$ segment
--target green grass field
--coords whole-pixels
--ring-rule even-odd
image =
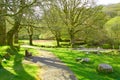
[[[54,40],[33,40],[33,45],[42,46],[56,46],[56,41]],[[19,43],[22,44],[29,44],[29,40],[19,40]]]
[[[7,61],[2,63],[3,67],[4,68],[0,68],[0,80],[39,80],[38,77],[40,69],[36,64],[29,61],[26,61],[24,58],[25,49],[23,48],[22,47],[18,53],[16,52],[18,51],[15,51],[15,55],[12,55],[9,61],[8,59]],[[35,51],[36,52],[35,50],[31,49],[28,50],[33,52],[34,56],[36,53],[34,53]]]
[[[78,79],[79,80],[120,80],[120,53],[115,52],[115,55],[114,52],[107,52],[107,55],[106,53],[98,54],[100,55],[96,54],[92,54],[94,53],[88,54],[83,53],[85,52],[81,52],[76,50],[72,50],[69,48],[43,48],[41,49],[47,50],[52,52],[62,61],[71,69]],[[113,68],[113,73],[101,73],[96,70],[98,65],[102,63],[106,63],[112,66]],[[90,62],[89,63],[85,63],[77,62],[74,60],[79,57],[80,58],[90,58]],[[51,47],[51,44],[54,45],[53,42],[38,42],[40,41],[36,42],[36,43],[40,43],[36,45],[39,47],[41,45],[50,45]]]
[[[78,80],[120,80],[120,55],[114,55],[107,53],[109,54],[104,54],[104,53],[99,55],[91,53],[92,54],[85,54],[85,53],[74,50],[72,50],[64,48],[47,48],[44,50],[47,50],[52,52],[64,62],[73,72],[76,76],[77,76]],[[106,63],[112,65],[114,72],[112,73],[100,73],[96,71],[98,64],[100,64],[101,63]],[[78,57],[83,58],[87,57],[90,58],[91,62],[90,60],[90,63],[85,63],[77,62],[74,60]]]

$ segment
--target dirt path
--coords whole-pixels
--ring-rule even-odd
[[[35,56],[31,57],[32,61],[35,63],[39,64],[40,68],[41,66],[41,71],[39,76],[40,76],[42,80],[77,80],[75,76],[74,75],[67,66],[63,63],[55,56],[50,52],[43,50],[39,49],[39,47],[27,46],[23,45],[22,47],[26,47],[33,48],[39,50],[40,53],[38,54],[41,56]]]

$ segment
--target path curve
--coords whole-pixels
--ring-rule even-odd
[[[41,56],[35,56],[31,57],[32,61],[35,63],[39,64],[40,68],[41,67],[40,73],[39,77],[40,75],[41,80],[77,80],[77,79],[70,69],[62,62],[54,55],[50,52],[43,50],[42,50],[38,47],[31,46],[27,45],[22,45],[22,47],[33,48],[39,50],[40,53],[38,54]]]

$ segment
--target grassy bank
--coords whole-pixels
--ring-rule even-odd
[[[76,76],[77,76],[78,80],[120,80],[120,75],[119,77],[120,71],[120,57],[119,57],[120,55],[115,56],[117,55],[107,54],[101,54],[99,55],[91,53],[92,54],[85,54],[85,53],[74,50],[72,50],[64,48],[65,49],[61,48],[46,48],[45,50],[51,51],[52,52],[58,57],[73,71]],[[112,65],[113,67],[114,72],[112,73],[106,74],[102,73],[98,73],[96,70],[97,66],[101,63],[106,63]],[[78,57],[83,58],[87,57],[90,58],[91,62],[90,60],[90,63],[85,63],[77,62],[74,60]]]
[[[36,64],[26,60],[24,58],[25,49],[23,48],[21,48],[19,52],[15,51],[14,52],[15,54],[11,56],[9,57],[11,57],[10,60],[5,61],[2,63],[3,67],[4,68],[0,68],[0,80],[40,80],[38,79],[39,71],[40,71],[38,65],[36,65]],[[33,49],[29,49],[29,50],[34,52],[34,50]],[[33,53],[34,55],[37,53]]]

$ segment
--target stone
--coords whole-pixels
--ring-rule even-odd
[[[90,62],[90,58],[84,58],[83,57],[82,62],[88,62],[86,63]]]
[[[31,57],[32,55],[32,53],[30,52],[27,51],[29,50],[25,50],[25,57]]]
[[[101,72],[109,73],[113,72],[113,69],[111,65],[107,64],[99,64],[98,67],[98,71]]]

